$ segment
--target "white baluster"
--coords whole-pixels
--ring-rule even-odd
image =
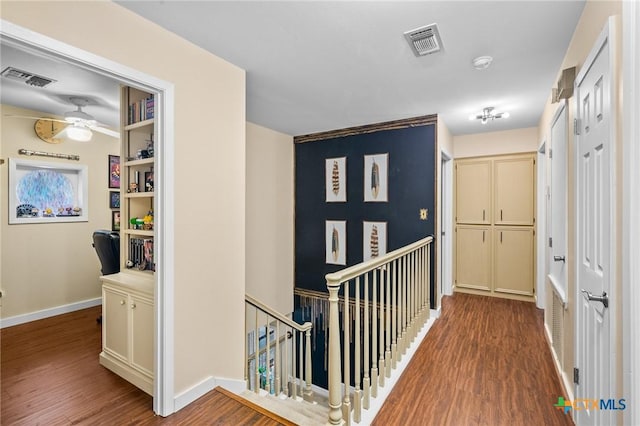
[[[393,311],[392,316],[392,342],[391,346],[392,360],[392,367],[394,370],[397,366],[397,361],[398,353],[397,349],[398,329],[398,287],[397,283],[398,279],[398,261],[397,259],[393,261],[392,288],[392,297],[393,295],[392,307]]]
[[[275,345],[276,343],[275,352],[275,363],[274,374],[275,372],[274,387],[275,385],[274,393],[277,397],[281,391],[281,374],[280,343],[280,321],[277,321],[276,326],[276,338]]]
[[[365,272],[364,279],[364,346],[364,371],[363,388],[364,392],[363,399],[363,409],[370,409],[370,391],[371,393],[369,370],[370,372],[369,351],[370,330],[369,311],[369,274]]]
[[[258,315],[258,309],[255,309],[255,313],[254,336],[254,349],[255,365],[254,363],[255,390],[254,388],[255,393],[259,393],[260,385],[259,358],[260,360],[259,353],[260,355],[259,344],[259,338]]]
[[[392,305],[391,294],[391,264],[387,262],[385,270],[387,275],[386,280],[386,292],[387,296],[386,313],[385,319],[386,323],[385,329],[386,335],[385,368],[385,375],[388,379],[390,377],[391,369],[391,309]]]
[[[303,348],[304,344],[302,332],[299,330],[300,336],[298,341],[299,345],[298,351],[299,357],[299,384],[298,388],[299,394],[295,395],[303,398],[304,392],[304,353]]]
[[[355,320],[354,347],[355,356],[354,369],[354,384],[355,388],[354,397],[354,423],[360,423],[361,417],[361,401],[362,395],[360,387],[360,356],[361,352],[360,341],[361,343],[360,326],[360,278],[358,275],[355,282],[355,297],[354,312]]]
[[[297,369],[295,352],[297,339],[298,339],[299,331],[293,329],[292,342],[292,352],[291,356],[292,366],[291,397],[295,399],[298,395],[298,386]]]
[[[372,352],[371,385],[371,395],[374,399],[378,394],[378,377],[377,354],[377,281],[377,277],[374,270],[372,273],[372,302],[373,306],[372,313],[372,344],[371,348]]]
[[[265,333],[266,343],[265,347],[266,367],[266,380],[265,389],[268,395],[271,390],[270,377],[271,373],[270,362],[270,344],[269,339],[270,335],[269,322],[269,315],[266,316]]]
[[[328,350],[329,360],[328,382],[329,392],[329,424],[338,425],[342,423],[341,402],[341,385],[340,381],[341,371],[340,362],[339,321],[338,294],[341,283],[333,283],[327,282],[327,286],[329,293],[329,346]]]
[[[344,387],[344,392],[342,409],[343,419],[346,425],[350,424],[351,417],[350,415],[351,411],[350,396],[350,345],[349,332],[350,328],[349,307],[349,280],[344,285],[343,336],[344,334],[343,347],[343,361],[344,377],[343,381]]]
[[[305,353],[306,357],[305,362],[305,381],[304,400],[309,402],[313,402],[313,393],[311,388],[312,380],[312,365],[311,342],[311,328],[309,327],[305,332]]]
[[[380,275],[380,297],[379,303],[376,307],[374,304],[374,309],[380,312],[379,317],[379,321],[380,325],[379,330],[379,357],[378,366],[379,386],[382,387],[384,386],[385,369],[384,358],[384,317],[385,319],[384,310],[384,272],[381,268],[373,272]]]

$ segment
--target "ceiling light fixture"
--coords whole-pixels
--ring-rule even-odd
[[[487,69],[491,64],[493,60],[494,59],[490,56],[480,56],[473,59],[472,63],[474,67],[476,70],[480,70]]]
[[[511,115],[507,112],[500,112],[498,113],[494,112],[495,107],[487,107],[483,109],[482,114],[473,114],[468,118],[471,120],[476,120],[474,119],[480,120],[482,124],[486,124],[490,120],[501,118],[507,118]]]
[[[92,136],[92,131],[88,128],[79,123],[73,123],[64,128],[64,129],[53,137],[58,138],[65,138],[70,139],[75,141],[84,142],[91,140]]]

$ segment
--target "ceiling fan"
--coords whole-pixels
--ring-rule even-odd
[[[34,129],[38,137],[44,141],[50,143],[59,143],[64,139],[69,139],[79,141],[89,141],[92,136],[92,130],[116,138],[120,138],[119,132],[100,126],[94,117],[81,110],[91,102],[88,99],[80,97],[70,97],[69,99],[72,104],[76,106],[76,110],[64,113],[64,120],[48,117],[14,116],[12,117],[33,119],[37,120],[35,124]],[[63,122],[63,125],[58,124]]]

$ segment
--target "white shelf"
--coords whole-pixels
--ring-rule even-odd
[[[152,230],[140,230],[130,229],[126,229],[121,231],[121,233],[131,235],[145,236],[152,237],[154,236],[154,231]]]
[[[150,157],[148,158],[139,159],[135,160],[132,160],[124,162],[124,166],[128,167],[146,165],[153,165],[154,161],[154,157]]]
[[[154,119],[147,119],[149,120],[145,120],[131,124],[125,126],[124,129],[125,131],[129,131],[141,128],[148,126],[152,126],[154,123]]]
[[[148,191],[150,192],[137,192],[125,193],[124,196],[126,198],[153,198],[154,196],[154,192],[152,191]]]

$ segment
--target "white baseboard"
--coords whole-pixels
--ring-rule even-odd
[[[177,395],[174,399],[174,408],[176,412],[190,404],[218,386],[222,387],[236,394],[239,394],[246,390],[246,382],[243,380],[239,380],[224,378],[216,378],[212,376],[209,376],[189,389],[186,390]]]
[[[552,344],[552,340],[551,333],[549,329],[547,324],[545,322],[544,327],[544,332],[547,343],[552,356],[553,361],[556,373],[561,382],[561,385],[566,395],[565,394],[567,400],[572,401],[574,400],[573,387],[572,382],[563,371],[560,361],[557,357],[553,348]]]
[[[11,317],[0,319],[0,328],[4,328],[13,326],[63,314],[72,312],[100,305],[102,302],[102,298],[96,298],[87,300],[42,310],[26,314],[23,314]]]
[[[441,315],[441,306],[440,306],[436,309],[431,309],[430,312],[430,318],[438,319]]]

